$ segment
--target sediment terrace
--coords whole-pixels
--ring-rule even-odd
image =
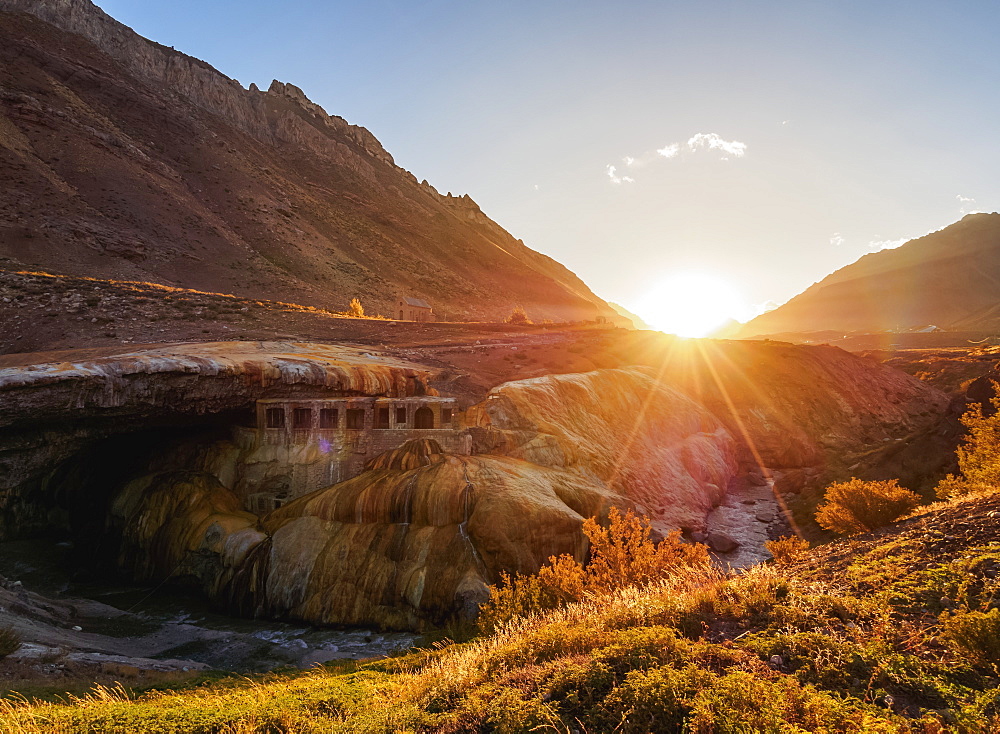
[[[172,579],[194,585],[220,605],[238,614],[413,629],[471,614],[503,571],[532,572],[552,554],[586,555],[582,519],[605,515],[613,504],[649,516],[658,534],[680,527],[692,538],[707,538],[722,555],[740,546],[743,560],[764,557],[761,541],[785,526],[784,498],[827,479],[876,447],[919,444],[948,411],[948,397],[908,375],[834,349],[767,343],[689,342],[611,329],[603,332],[534,333],[512,342],[391,346],[395,356],[373,348],[299,342],[211,342],[3,357],[0,368],[0,525],[6,537],[58,532],[106,552],[94,563],[111,563],[143,582]],[[504,382],[482,393],[482,384],[504,363],[553,361],[559,354],[571,363],[618,360],[615,367]],[[415,413],[425,408],[434,428],[418,428]],[[323,409],[338,412],[332,425],[320,427]],[[287,423],[268,424],[277,405]],[[275,436],[245,441],[255,431]]]

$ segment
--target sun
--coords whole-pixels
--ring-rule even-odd
[[[735,289],[723,279],[708,274],[689,272],[678,272],[665,277],[636,304],[636,312],[650,325],[662,331],[684,337],[704,337],[731,319],[737,319],[746,308]]]

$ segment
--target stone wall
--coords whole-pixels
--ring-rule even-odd
[[[472,439],[468,431],[459,429],[458,405],[456,399],[424,396],[404,398],[351,397],[312,399],[264,399],[257,402],[257,424],[256,428],[238,427],[233,428],[234,451],[219,447],[217,466],[205,466],[234,491],[248,511],[264,514],[293,499],[354,477],[363,471],[368,461],[413,439],[434,439],[446,453],[465,455],[471,454]],[[416,428],[418,412],[424,410],[435,428]],[[348,423],[348,411],[357,411],[354,425]],[[280,410],[278,417],[270,414]]]

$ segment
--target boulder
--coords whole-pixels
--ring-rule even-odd
[[[800,494],[810,481],[811,476],[801,469],[789,469],[775,478],[774,485],[775,491],[781,494]]]
[[[713,531],[708,534],[707,539],[708,545],[714,550],[720,553],[728,553],[733,551],[740,546],[740,542],[727,533],[720,531]]]

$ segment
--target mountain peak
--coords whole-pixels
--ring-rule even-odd
[[[614,312],[568,269],[521,243],[486,216],[469,195],[444,196],[400,167],[367,129],[330,115],[295,84],[274,80],[265,93],[253,84],[247,89],[204,62],[143,38],[87,0],[0,0],[0,44],[9,60],[0,116],[15,128],[19,145],[0,149],[0,211],[17,212],[18,226],[0,237],[0,258],[66,275],[147,282],[342,310],[358,296],[368,312],[399,315],[394,303],[401,297],[423,298],[445,319],[500,320],[521,304],[532,318],[580,321],[614,317]]]

